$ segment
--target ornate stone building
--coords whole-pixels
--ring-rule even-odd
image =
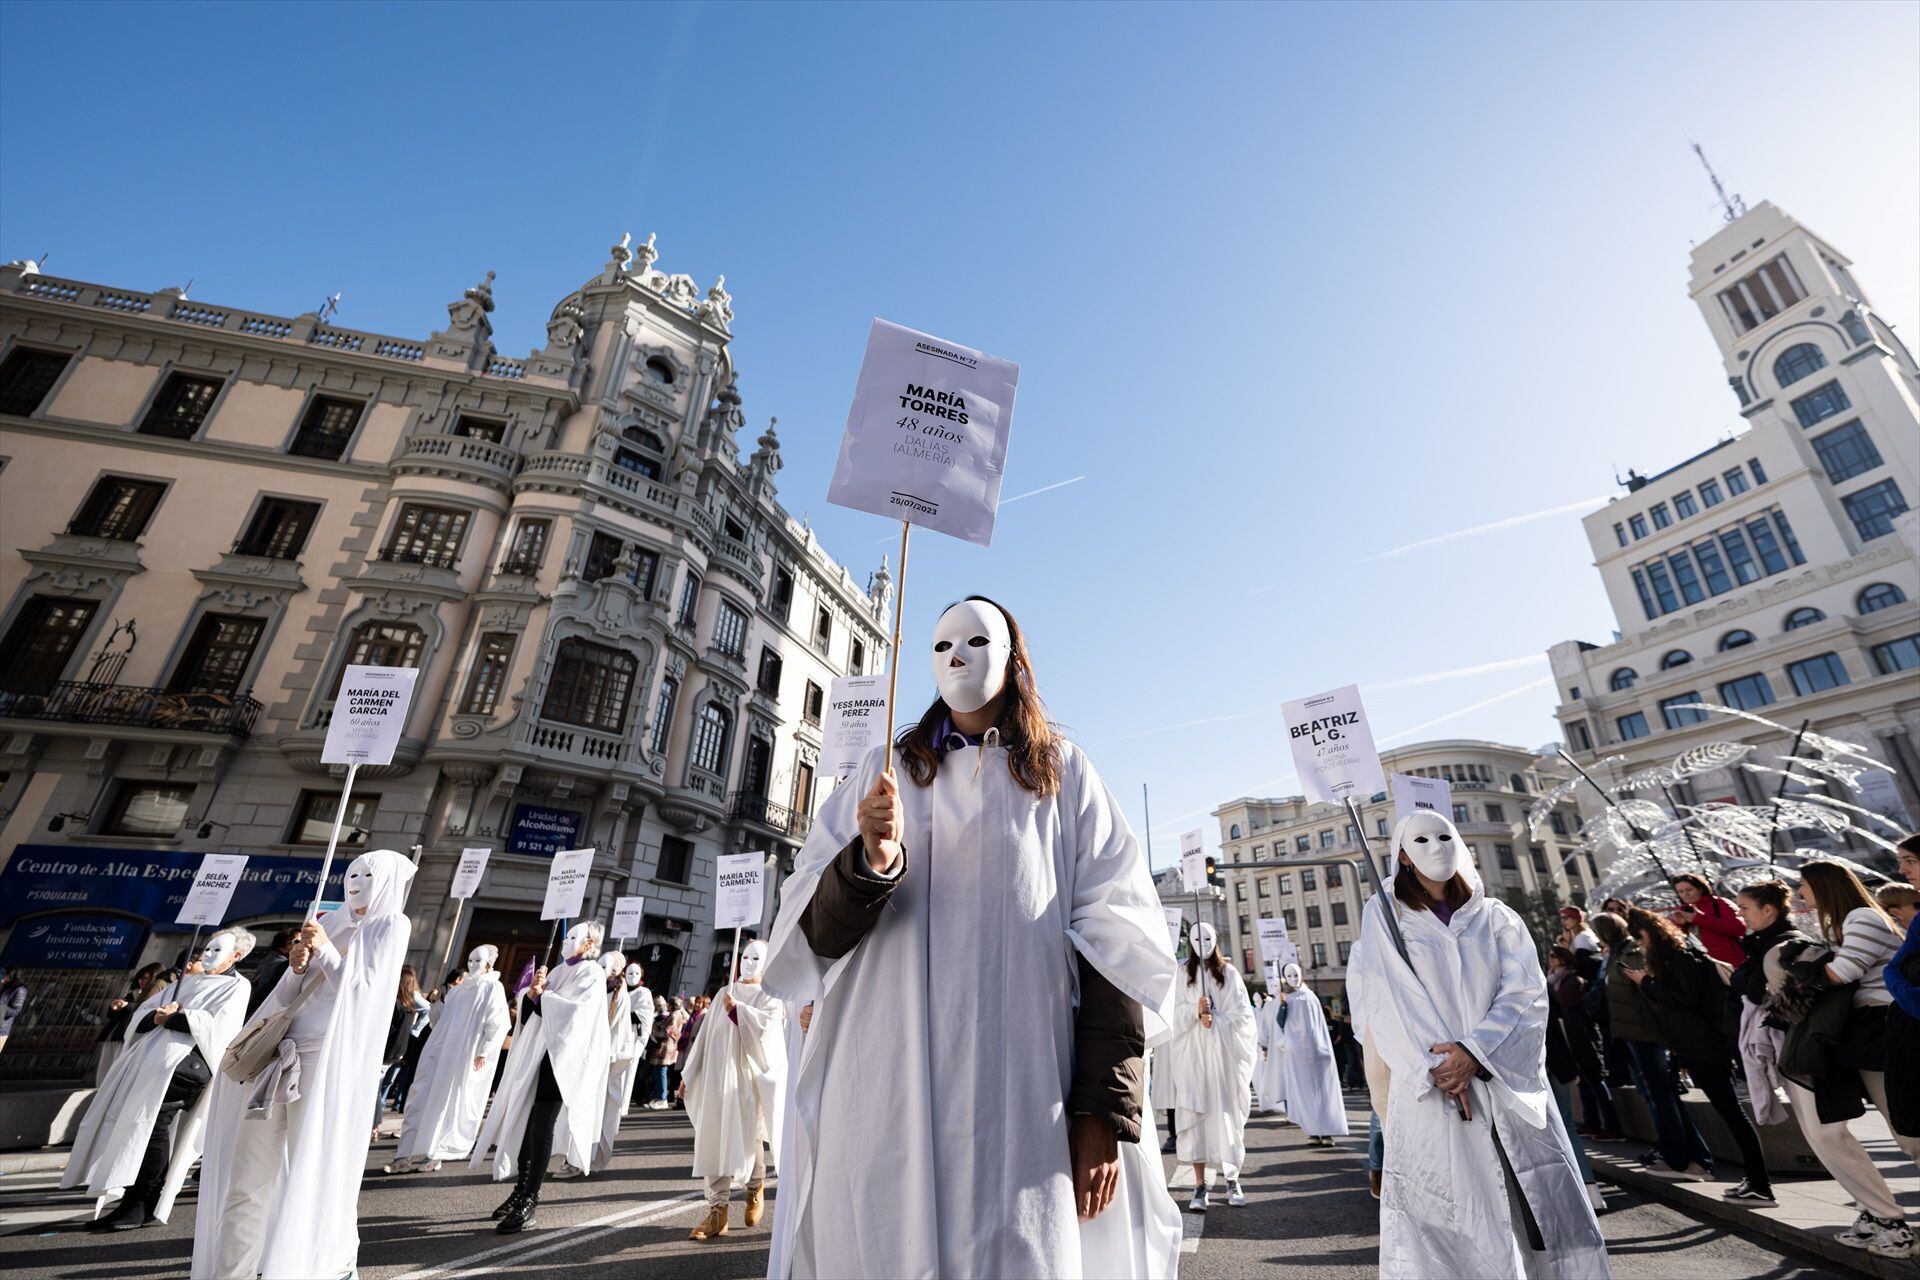
[[[553,307],[543,348],[510,360],[492,347],[493,273],[450,305],[445,327],[422,341],[347,330],[311,313],[289,319],[191,300],[178,288],[148,294],[51,277],[22,262],[0,270],[0,860],[132,870],[216,850],[252,854],[263,869],[320,854],[339,802],[340,778],[318,758],[343,667],[356,661],[415,666],[421,673],[394,764],[362,770],[347,809],[348,847],[421,847],[411,902],[417,963],[436,969],[447,946],[496,941],[511,964],[546,942],[538,911],[550,852],[590,844],[599,850],[590,905],[604,918],[620,892],[647,896],[644,945],[655,990],[701,990],[725,955],[708,922],[714,855],[763,848],[778,859],[798,848],[819,795],[820,718],[830,678],[882,667],[890,586],[885,567],[857,583],[776,500],[781,445],[770,422],[741,459],[736,439],[747,426],[730,349],[731,296],[656,269],[656,248],[622,239],[599,272]],[[447,886],[460,849],[495,849],[485,886],[455,922]],[[121,960],[170,956],[178,944],[143,931]],[[116,889],[70,909],[139,915]],[[298,914],[276,898],[260,916]],[[0,925],[33,912],[17,901]]]

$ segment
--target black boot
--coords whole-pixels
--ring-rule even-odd
[[[535,1214],[538,1203],[538,1196],[526,1195],[520,1198],[518,1204],[497,1223],[496,1231],[501,1234],[513,1234],[521,1232],[535,1224]]]
[[[111,1212],[89,1223],[86,1229],[96,1232],[112,1232],[134,1230],[150,1225],[154,1220],[149,1212],[154,1198],[137,1188],[129,1188],[119,1203]]]
[[[500,1221],[512,1214],[517,1212],[523,1201],[529,1198],[525,1192],[516,1186],[506,1199],[492,1212],[491,1217],[493,1221]]]

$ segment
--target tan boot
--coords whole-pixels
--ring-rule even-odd
[[[748,1190],[744,1215],[744,1225],[749,1228],[757,1226],[762,1219],[764,1212],[764,1187],[753,1187]]]
[[[708,1216],[690,1231],[689,1240],[704,1241],[727,1235],[729,1228],[729,1208],[726,1203],[710,1206]]]

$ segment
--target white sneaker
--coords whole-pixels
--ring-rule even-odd
[[[1852,1225],[1839,1233],[1836,1238],[1841,1244],[1854,1248],[1865,1248],[1874,1237],[1878,1226],[1876,1219],[1863,1209],[1858,1215]]]
[[[1234,1207],[1245,1207],[1246,1199],[1238,1179],[1229,1180],[1227,1185],[1228,1193],[1227,1203]]]
[[[557,1178],[575,1178],[583,1176],[584,1171],[577,1167],[572,1165],[570,1161],[563,1161],[563,1165],[550,1176]]]
[[[1199,1188],[1187,1207],[1188,1212],[1205,1213],[1209,1207],[1208,1191],[1204,1188]]]
[[[413,1156],[402,1157],[383,1167],[382,1173],[389,1175],[397,1175],[413,1173],[419,1167],[415,1164]]]
[[[1869,1252],[1879,1256],[1900,1259],[1908,1258],[1914,1252],[1915,1238],[1913,1232],[1904,1221],[1886,1220],[1875,1220],[1873,1236],[1866,1245]]]

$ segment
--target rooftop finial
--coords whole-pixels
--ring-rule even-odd
[[[464,296],[478,304],[484,312],[491,312],[494,308],[492,285],[497,274],[490,269],[483,280],[475,286],[465,291]]]
[[[1692,142],[1691,147],[1705,169],[1721,205],[1725,221],[1730,223],[1746,213],[1747,209],[1741,196],[1737,194],[1729,196],[1717,174],[1705,155],[1700,143]]]

